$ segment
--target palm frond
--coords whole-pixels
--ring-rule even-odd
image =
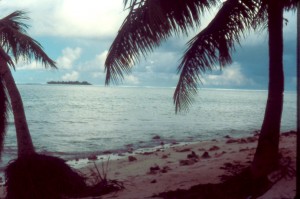
[[[286,11],[291,11],[289,10],[295,11],[297,9],[297,5],[299,1],[300,0],[284,0],[283,3],[284,3],[284,7]]]
[[[266,30],[268,27],[268,14],[267,10],[268,6],[268,1],[261,1],[260,4],[259,11],[258,9],[255,19],[252,21],[257,25],[259,25],[260,26],[256,28],[260,28],[260,30]],[[287,11],[296,11],[299,0],[282,0],[282,6],[284,6],[284,10]]]
[[[128,8],[128,9],[132,10],[137,7],[139,7],[146,1],[148,0],[125,0],[123,1],[124,3],[124,9]]]
[[[0,59],[1,59],[7,63],[9,65],[15,69],[15,66],[13,61],[9,55],[5,52],[3,48],[0,47]],[[2,66],[0,64],[0,70]]]
[[[0,30],[8,26],[8,25],[12,27],[13,28],[18,29],[18,31],[22,32],[26,32],[26,28],[27,30],[29,27],[27,24],[22,22],[22,21],[26,21],[30,19],[25,11],[16,11],[12,13],[1,19],[0,20]]]
[[[0,44],[3,49],[7,52],[12,54],[17,62],[19,58],[23,58],[26,61],[30,61],[33,59],[42,63],[45,67],[49,67],[56,68],[55,62],[47,56],[39,42],[33,39],[26,34],[26,30],[29,26],[21,21],[29,19],[26,15],[26,13],[22,11],[17,11],[0,20]]]
[[[231,53],[235,48],[235,44],[240,42],[240,38],[244,36],[246,30],[258,26],[253,21],[256,15],[260,5],[259,1],[251,0],[246,0],[242,1],[236,0],[227,0],[220,9],[210,24],[191,40],[188,43],[188,47],[178,68],[178,73],[180,73],[180,77],[173,98],[175,106],[175,111],[177,112],[181,110],[187,110],[197,92],[198,85],[201,81],[200,79],[201,75],[207,71],[211,71],[218,63],[221,68],[232,62]]]
[[[139,62],[141,56],[145,57],[148,53],[153,51],[153,48],[157,47],[171,35],[181,33],[188,34],[188,29],[196,27],[200,24],[200,15],[206,10],[208,10],[216,5],[220,1],[218,0],[149,0],[130,0],[130,11],[119,30],[117,35],[110,48],[105,63],[106,78],[105,83],[109,84],[111,80],[116,83],[123,79],[123,73],[130,73],[133,65]],[[129,0],[124,0],[125,4],[129,3]]]
[[[6,87],[0,75],[0,158],[1,158],[3,150],[4,145],[4,141],[6,133],[8,117],[9,105],[9,101],[7,97]]]

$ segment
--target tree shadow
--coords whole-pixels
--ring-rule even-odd
[[[268,178],[266,177],[259,179],[253,180],[251,176],[250,169],[248,166],[246,169],[235,175],[227,178],[225,181],[217,184],[201,184],[194,186],[187,190],[183,190],[179,189],[175,191],[171,191],[158,194],[157,196],[166,199],[241,199],[252,198],[250,199],[256,198],[266,192],[272,185]]]

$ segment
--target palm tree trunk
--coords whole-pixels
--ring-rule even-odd
[[[28,127],[27,123],[24,109],[20,93],[15,83],[11,72],[6,62],[2,61],[0,63],[0,73],[1,79],[2,77],[4,81],[9,95],[13,113],[15,126],[16,130],[17,139],[18,153],[18,157],[34,154],[35,152],[34,148]]]
[[[300,2],[298,2],[297,9],[297,148],[296,152],[297,156],[296,165],[297,174],[296,183],[296,194],[295,199],[300,199],[300,36],[299,38],[300,30]]]
[[[281,118],[283,105],[284,80],[283,63],[283,7],[280,0],[272,0],[272,2],[270,1],[268,8],[268,18],[269,40],[269,87],[268,96],[264,119],[262,126],[257,148],[251,168],[252,176],[255,178],[259,178],[265,176],[271,172],[278,164],[279,156],[278,152],[279,148],[279,142]]]

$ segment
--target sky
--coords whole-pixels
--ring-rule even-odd
[[[46,69],[39,63],[34,62],[28,63],[20,61],[13,73],[15,80],[18,84],[37,83],[45,83],[49,81],[86,81],[98,85],[104,85],[105,75],[104,64],[107,53],[127,13],[123,8],[123,0],[80,0],[0,0],[0,8],[1,18],[16,10],[24,10],[31,19],[25,22],[30,25],[27,33],[40,43],[49,57],[56,61],[58,69]],[[268,36],[265,30],[257,33],[248,33],[233,54],[233,63],[221,70],[216,65],[216,70],[204,74],[201,79],[203,88],[224,88],[229,89],[233,88],[246,89],[268,89]],[[192,31],[188,37],[181,35],[171,38],[153,51],[149,56],[134,67],[133,72],[125,77],[122,86],[142,86],[175,87],[178,80],[177,67],[186,48],[186,43],[199,31],[207,25],[214,15],[214,11],[202,17],[202,25],[198,30]],[[296,86],[296,14],[288,11],[284,16],[288,21],[284,26],[284,52],[285,90],[294,90]]]

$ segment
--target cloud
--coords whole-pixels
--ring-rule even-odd
[[[21,0],[23,1],[15,0],[1,0],[1,10],[6,10],[6,13],[14,11],[16,9],[20,9],[30,11],[29,15],[32,20],[32,26],[31,31],[36,35],[43,35],[64,37],[67,36],[94,37],[109,36],[115,34],[122,23],[127,13],[123,11],[123,0],[117,0],[110,1],[92,0],[79,1],[69,0]]]
[[[32,71],[37,70],[35,71],[40,70],[48,70],[51,68],[45,68],[45,66],[40,62],[38,62],[34,60],[30,61],[20,58],[16,64],[15,62],[16,70],[28,70]]]
[[[1,0],[0,3],[1,16],[3,17],[16,10],[26,10],[31,20],[25,22],[30,25],[28,32],[30,36],[38,40],[45,48],[45,52],[57,61],[57,65],[60,70],[51,73],[43,67],[41,63],[31,62],[32,63],[18,62],[16,69],[24,71],[16,74],[17,81],[27,82],[26,78],[33,77],[43,83],[47,79],[60,79],[63,77],[69,79],[74,79],[78,78],[89,81],[103,84],[105,76],[104,69],[104,62],[110,45],[128,11],[123,11],[123,0],[114,0],[110,1],[98,0],[75,1],[71,0]],[[153,86],[176,86],[178,79],[177,68],[187,47],[186,44],[191,38],[207,25],[218,9],[218,7],[207,14],[201,16],[201,27],[193,29],[188,36],[182,35],[171,37],[158,48],[156,48],[146,56],[146,61],[142,55],[141,60],[134,66],[131,75],[124,75],[124,84]],[[242,48],[236,45],[237,50],[233,55],[233,60],[237,62],[231,66],[227,67],[222,71],[217,71],[210,74],[204,75],[202,79],[206,86],[219,86],[223,85],[228,87],[241,85],[245,87],[251,84],[256,84],[251,86],[261,85],[266,89],[268,84],[268,38],[267,31],[256,33],[246,34],[247,38],[241,40]],[[287,82],[296,83],[288,79],[294,77],[295,71],[295,63],[296,15],[291,12],[284,14],[289,21],[284,29],[285,45],[284,57],[285,63],[285,73]]]
[[[108,52],[108,50],[106,50],[100,54],[96,56],[96,61],[98,66],[100,66],[102,72],[104,70],[104,66],[105,62]]]
[[[90,59],[83,62],[79,64],[78,69],[79,71],[84,72],[102,72],[103,74],[104,68],[104,63],[108,52],[109,51],[105,50],[103,52]]]
[[[62,80],[65,81],[74,81],[78,80],[79,76],[79,73],[77,71],[73,71],[70,73],[68,73],[63,76],[62,75]]]
[[[177,48],[175,52],[173,49],[158,49],[157,51],[150,54],[146,59],[146,61],[142,56],[141,61],[137,65],[133,67],[133,71],[143,72],[150,73],[175,73],[180,60],[179,60],[182,55],[180,51]],[[166,43],[169,44],[169,43],[170,42]]]
[[[264,28],[266,29],[261,29],[245,31],[245,35],[244,39],[242,36],[241,41],[241,45],[244,46],[248,47],[251,46],[258,46],[262,44],[267,45],[268,45],[269,36],[268,35],[267,27]],[[287,21],[287,23],[284,23],[283,28],[283,36],[285,41],[291,40],[295,40],[296,38],[296,14],[293,12],[285,12],[284,15],[284,17]]]
[[[125,76],[124,80],[124,84],[129,85],[137,85],[141,82],[139,82],[139,78],[133,75],[129,75]]]
[[[297,26],[297,16],[296,12],[285,12],[284,14],[284,18],[287,20],[285,24],[284,22],[284,29],[283,27],[284,35],[285,40],[296,40]]]
[[[254,81],[252,79],[245,77],[243,73],[241,71],[241,66],[237,63],[233,63],[233,65],[226,68],[218,75],[213,74],[211,75],[205,75],[202,81],[205,87],[206,86],[230,86],[237,87],[249,85],[253,85],[254,83]]]
[[[92,0],[79,1],[69,0],[42,0],[44,1],[36,0],[2,0],[0,9],[2,14],[7,14],[17,9],[27,10],[31,20],[28,22],[32,24],[30,32],[38,36],[78,37],[112,37],[117,34],[118,30],[128,13],[128,10],[124,10],[123,0],[114,0],[110,1]],[[202,23],[201,28],[205,27],[213,17],[218,9],[214,8],[202,16]]]
[[[75,61],[80,58],[81,52],[82,51],[81,48],[78,47],[73,49],[68,47],[62,50],[62,56],[57,59],[57,65],[59,69],[71,69]]]
[[[33,62],[28,63],[24,61],[19,61],[17,64],[16,69],[19,70],[38,70],[45,69],[40,65],[42,64],[40,64],[35,61],[31,61]]]
[[[123,20],[125,17],[125,12],[123,12],[123,3],[121,0],[107,1],[92,0],[78,1],[74,2],[74,0],[64,0],[61,6],[57,11],[58,16],[64,25],[59,27],[59,31],[63,34],[70,34],[70,28],[73,29],[72,33],[76,35],[89,36],[97,36],[95,37],[103,36],[107,36],[116,33]]]

